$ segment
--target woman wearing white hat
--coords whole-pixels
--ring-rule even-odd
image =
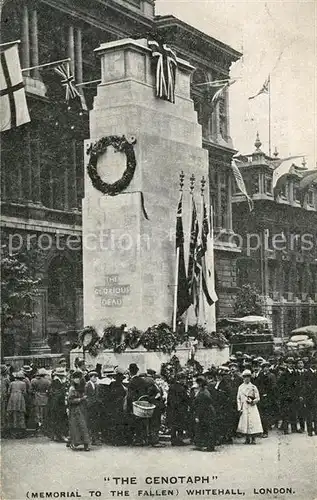
[[[257,404],[260,400],[259,392],[256,386],[251,383],[251,370],[243,370],[242,376],[244,381],[239,387],[237,397],[237,402],[238,410],[240,413],[240,417],[237,432],[246,436],[245,444],[255,444],[255,439],[256,435],[261,434],[263,430],[260,416],[257,408]]]

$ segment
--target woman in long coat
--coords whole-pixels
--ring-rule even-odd
[[[82,372],[75,372],[72,376],[72,382],[69,390],[68,397],[69,419],[70,442],[69,447],[74,450],[79,445],[84,444],[84,451],[91,451],[89,446],[90,442],[89,433],[87,423],[86,396],[84,391],[85,391],[82,381]]]
[[[24,380],[24,373],[20,371],[15,374],[15,380],[10,384],[9,389],[9,397],[7,407],[8,427],[10,430],[13,437],[24,437],[25,433],[26,425],[26,402],[27,386]]]
[[[256,386],[251,383],[251,370],[244,370],[242,374],[244,382],[239,387],[237,397],[237,408],[240,413],[240,417],[237,432],[246,436],[245,444],[255,444],[255,436],[264,432],[263,431],[261,420],[257,406],[257,404],[260,400],[259,392]]]
[[[52,383],[49,391],[48,406],[48,417],[50,437],[55,441],[66,441],[68,434],[68,418],[66,410],[66,393],[68,388],[67,375],[66,370],[61,367],[57,367],[53,375]]]

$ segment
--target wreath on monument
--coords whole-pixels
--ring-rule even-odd
[[[116,196],[127,188],[131,182],[133,178],[136,166],[136,159],[134,149],[133,147],[136,142],[135,137],[127,138],[124,136],[108,136],[102,138],[88,148],[87,152],[90,156],[89,162],[87,167],[87,171],[94,187],[105,195]],[[99,157],[106,152],[109,146],[112,146],[116,152],[123,152],[126,156],[126,168],[121,178],[113,183],[104,182],[99,175],[97,169]]]

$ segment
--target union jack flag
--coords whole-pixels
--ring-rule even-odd
[[[65,99],[67,103],[71,100],[79,99],[81,104],[82,109],[87,110],[87,107],[84,96],[78,90],[75,85],[75,80],[73,75],[71,74],[69,61],[54,67],[54,71],[62,78],[61,83],[65,88]]]
[[[152,57],[156,59],[156,93],[157,97],[167,100],[173,103],[175,102],[175,86],[176,76],[177,60],[175,52],[165,44],[160,44],[156,41],[149,39],[148,44],[152,51]]]

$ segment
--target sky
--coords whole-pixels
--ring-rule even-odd
[[[257,0],[156,0],[156,14],[172,14],[209,35],[243,52],[243,58],[231,67],[231,76],[239,79],[230,88],[230,126],[234,147],[242,154],[252,153],[257,130],[262,142],[262,151],[269,153],[268,96],[263,94],[252,100],[247,99],[259,91],[269,74],[271,79],[271,139],[272,153],[276,147],[280,157],[292,155],[305,155],[307,168],[316,168],[317,162],[317,0],[298,0],[294,1],[280,0],[271,1]]]

